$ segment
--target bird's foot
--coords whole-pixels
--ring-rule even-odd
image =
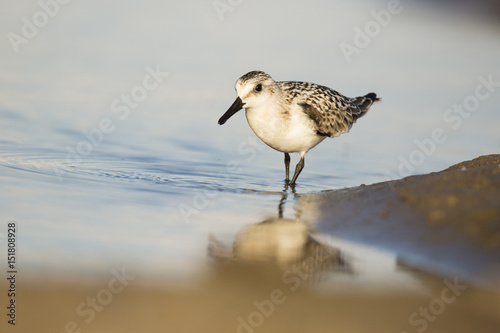
[[[295,189],[296,183],[294,182],[292,183],[287,179],[286,178],[285,183],[284,191],[288,191],[289,187],[292,191],[292,193],[295,193]]]

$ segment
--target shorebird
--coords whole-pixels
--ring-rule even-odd
[[[286,175],[285,181],[286,185],[295,186],[297,179],[304,167],[306,153],[321,142],[327,137],[333,138],[349,131],[356,120],[365,114],[373,103],[380,100],[375,93],[369,93],[363,96],[351,98],[345,96],[330,88],[313,83],[296,81],[274,81],[272,77],[263,71],[251,71],[242,76],[236,81],[235,86],[237,97],[235,101],[218,121],[219,126],[223,124],[238,111],[244,108],[248,124],[257,136],[271,148],[284,153],[284,159]],[[291,182],[289,178],[290,153],[300,153],[300,160],[297,164]]]

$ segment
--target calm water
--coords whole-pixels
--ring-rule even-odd
[[[355,28],[374,20],[369,11],[386,9],[384,2],[318,3],[263,2],[245,2],[220,17],[209,1],[195,5],[155,3],[144,5],[132,2],[72,3],[65,7],[16,53],[6,37],[0,43],[0,221],[17,220],[20,261],[25,272],[52,275],[108,273],[112,268],[124,266],[144,279],[195,277],[205,264],[210,234],[230,247],[236,234],[247,226],[278,215],[284,176],[283,155],[259,143],[240,112],[221,127],[216,121],[235,99],[233,84],[239,76],[252,69],[264,69],[276,79],[312,81],[332,87],[351,97],[376,91],[384,99],[353,127],[350,133],[322,143],[307,155],[306,167],[300,177],[297,192],[301,194],[372,183],[414,174],[441,170],[456,162],[499,151],[500,143],[500,86],[464,116],[448,110],[474,93],[482,78],[500,81],[500,27],[491,21],[439,11],[410,2],[348,63],[339,46],[343,42],[354,44]],[[23,16],[30,17],[40,9],[35,0],[2,11],[1,34],[21,31]],[[336,240],[347,253],[363,255],[369,253],[385,264],[393,282],[407,274],[394,272],[395,255]],[[284,204],[284,217],[295,218],[295,197],[291,193]],[[428,143],[437,128],[447,137],[439,143]],[[270,25],[254,24],[256,17]],[[129,95],[138,97],[126,102]]]

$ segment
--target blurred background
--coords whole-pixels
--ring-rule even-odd
[[[297,1],[103,1],[72,1],[64,5],[56,0],[29,0],[18,3],[4,1],[0,15],[0,128],[0,222],[18,222],[18,242],[23,278],[32,282],[109,278],[112,270],[124,267],[141,283],[183,283],[206,278],[207,248],[217,257],[232,256],[232,244],[240,231],[249,226],[279,216],[293,220],[300,218],[294,199],[308,193],[373,183],[441,170],[451,165],[481,155],[497,153],[500,146],[500,39],[499,4],[494,1]],[[307,165],[298,181],[297,193],[283,201],[284,174],[283,155],[258,142],[241,112],[221,127],[216,122],[235,99],[234,83],[242,74],[255,69],[266,71],[277,81],[290,80],[317,82],[352,97],[374,91],[383,99],[355,124],[351,132],[323,143],[308,153]],[[366,269],[365,279],[355,285],[414,285],[415,275],[397,271],[396,253],[383,254],[338,240],[351,255],[388,263],[386,271]],[[63,319],[46,326],[54,332],[62,326]],[[81,298],[77,298],[68,307],[73,310]],[[301,221],[311,229],[313,221]],[[299,241],[307,243],[301,230]],[[0,230],[3,243],[6,230]],[[44,290],[34,288],[33,295]]]

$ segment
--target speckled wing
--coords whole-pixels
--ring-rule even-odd
[[[335,137],[341,134],[349,131],[355,121],[367,112],[373,101],[378,100],[375,94],[371,93],[362,97],[350,98],[346,97],[334,90],[327,87],[311,83],[305,82],[287,81],[289,82],[278,82],[281,89],[286,91],[285,95],[288,99],[288,103],[296,103],[301,106],[306,114],[313,120],[317,127],[317,133],[322,136]]]

